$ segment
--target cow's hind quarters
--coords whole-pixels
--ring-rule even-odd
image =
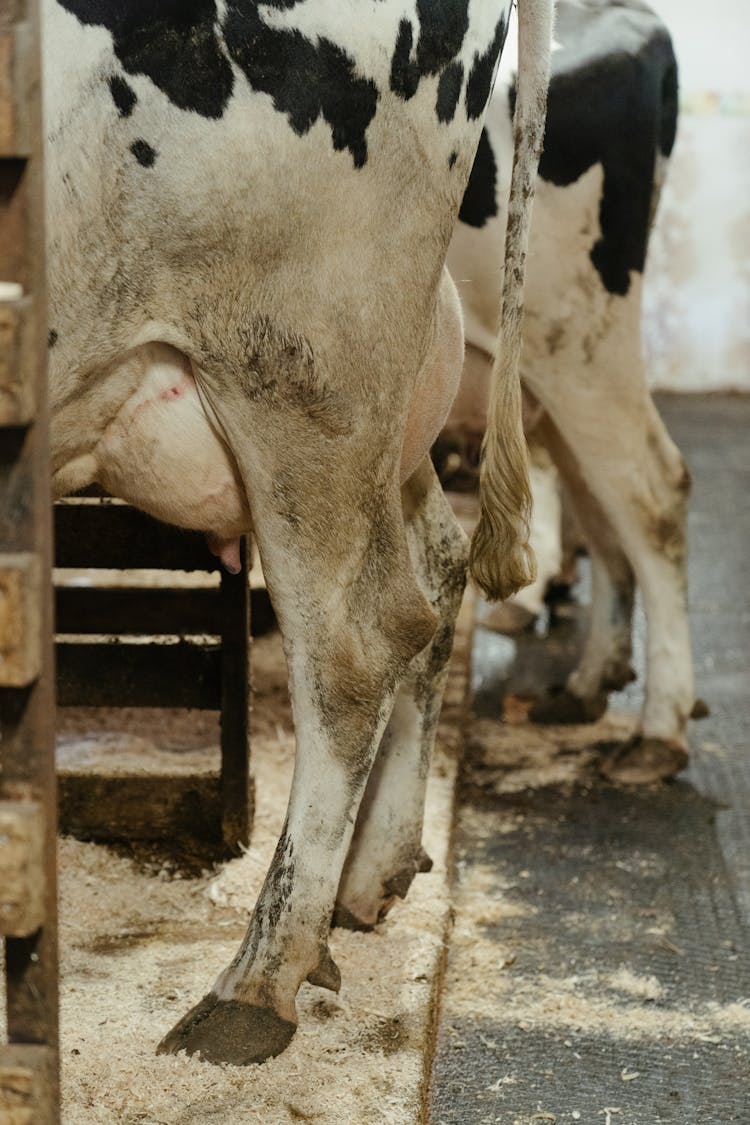
[[[576,695],[567,688],[557,694],[546,697],[535,703],[530,710],[529,719],[536,724],[545,725],[573,725],[593,723],[603,716],[607,708],[607,695],[604,691],[589,698],[583,698]]]
[[[157,1054],[178,1053],[184,1049],[188,1055],[200,1054],[202,1059],[216,1064],[223,1063],[238,1066],[245,1066],[260,1063],[283,1052],[289,1044],[296,1030],[296,1024],[283,1018],[271,1007],[255,1005],[236,1000],[222,1000],[211,991],[178,1022],[159,1044]]]
[[[637,735],[617,746],[601,761],[599,768],[602,775],[610,782],[623,785],[644,785],[669,780],[685,769],[688,763],[688,752],[682,745],[662,739]]]

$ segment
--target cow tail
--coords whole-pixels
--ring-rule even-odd
[[[534,580],[537,566],[529,543],[531,497],[527,448],[522,425],[520,367],[524,274],[535,182],[544,133],[552,23],[551,0],[518,0],[518,76],[514,123],[514,155],[507,224],[500,335],[492,375],[487,428],[482,447],[480,471],[480,518],[472,539],[469,565],[473,579],[489,599],[505,599]]]

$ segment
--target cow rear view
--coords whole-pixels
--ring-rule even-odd
[[[639,784],[672,776],[687,764],[686,723],[694,701],[686,595],[686,503],[690,475],[662,423],[648,389],[641,351],[641,292],[650,227],[674,139],[677,120],[677,67],[668,31],[652,11],[637,0],[560,0],[557,6],[547,122],[529,250],[522,373],[534,438],[549,450],[561,474],[589,548],[592,572],[592,619],[584,651],[563,692],[535,705],[531,717],[542,723],[590,723],[606,710],[608,695],[630,681],[634,584],[641,588],[648,627],[647,682],[639,732],[601,764],[605,775],[614,780]],[[464,384],[450,424],[475,433],[487,398],[487,370],[495,344],[497,295],[501,282],[506,183],[512,143],[513,77],[498,81],[448,260],[465,309],[467,352]]]
[[[45,11],[53,465],[58,492],[98,480],[162,519],[203,530],[230,567],[237,534],[252,525],[284,640],[297,736],[297,758],[286,822],[242,947],[208,994],[165,1038],[160,1048],[238,1064],[256,1063],[285,1049],[296,1028],[295,996],[302,980],[336,990],[341,982],[326,941],[333,913],[342,924],[371,927],[428,861],[420,847],[426,771],[466,568],[466,543],[427,457],[461,376],[461,308],[443,260],[475,151],[509,15],[510,2],[386,0],[363,11],[356,0],[141,4],[46,0]],[[547,0],[527,0],[528,52],[538,58],[520,101],[531,135],[519,165],[528,184],[540,132],[550,25]],[[524,460],[513,469],[512,450],[505,477],[523,495]],[[509,525],[521,530],[524,519],[509,505]],[[524,236],[515,247],[521,285]],[[505,432],[520,431],[520,415],[505,421]]]

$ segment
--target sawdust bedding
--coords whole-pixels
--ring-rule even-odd
[[[294,741],[279,639],[273,636],[256,642],[253,752],[257,805],[252,844],[244,856],[194,878],[181,877],[168,867],[138,865],[102,846],[66,839],[60,841],[61,992],[63,1125],[276,1125],[310,1120],[323,1125],[398,1125],[422,1121],[436,994],[449,915],[446,867],[458,746],[456,718],[463,700],[462,673],[452,674],[428,792],[425,845],[436,863],[432,873],[417,878],[408,897],[373,934],[334,931],[330,947],[344,979],[339,996],[305,984],[298,999],[300,1027],[289,1049],[280,1057],[254,1068],[216,1067],[194,1058],[155,1056],[158,1040],[205,992],[237,949],[281,829],[293,762]],[[147,746],[157,740],[160,755],[209,754],[219,735],[206,716],[151,715],[118,712],[119,730],[108,735],[111,752],[131,768]],[[79,754],[76,741],[102,738],[101,717],[84,709],[62,717],[62,746]],[[158,718],[162,730],[147,726]]]

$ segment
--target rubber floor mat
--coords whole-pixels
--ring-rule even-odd
[[[684,783],[639,794],[610,788],[530,791],[503,797],[466,793],[458,828],[456,917],[433,1083],[432,1125],[471,1125],[577,1121],[615,1125],[722,1125],[750,1120],[750,969],[747,931],[738,913],[714,830],[715,807]]]
[[[697,694],[709,702],[710,718],[690,725],[691,767],[679,783],[635,792],[606,786],[597,777],[595,744],[576,727],[556,741],[527,726],[492,725],[502,706],[564,681],[580,647],[587,611],[565,610],[547,638],[528,633],[512,640],[478,631],[475,647],[475,728],[457,827],[456,910],[432,1082],[431,1125],[529,1125],[546,1122],[581,1122],[585,1125],[750,1125],[750,673],[750,614],[746,589],[747,546],[750,541],[750,400],[731,396],[662,396],[658,405],[694,477],[689,520],[689,587]],[[641,703],[646,626],[640,610],[636,619],[635,660],[639,680],[609,703],[631,723]]]

